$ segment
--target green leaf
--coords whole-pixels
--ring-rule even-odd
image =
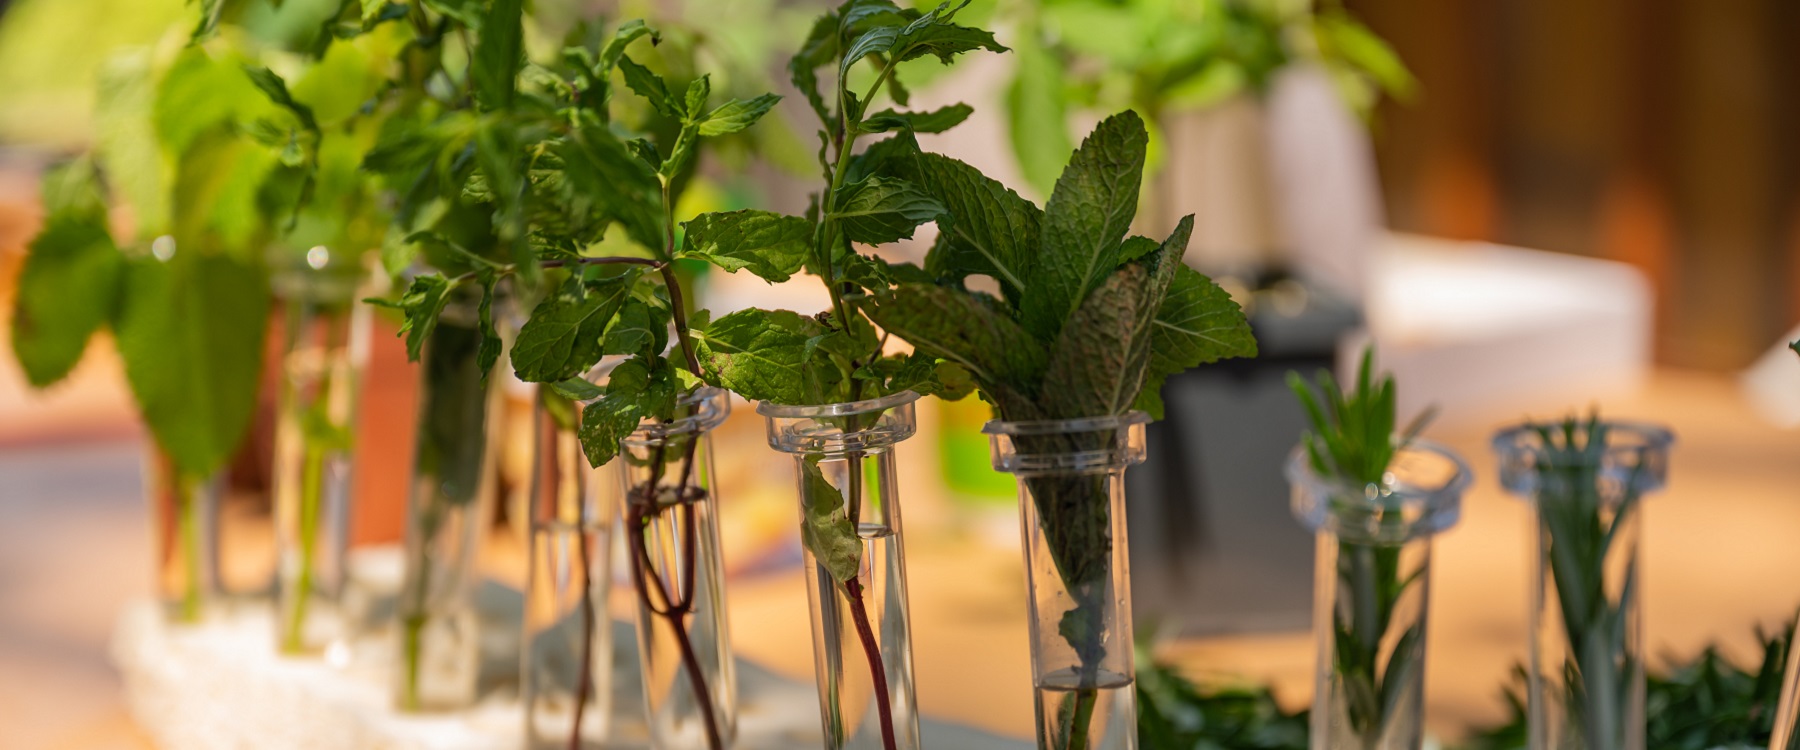
[[[695,332],[696,351],[708,382],[739,394],[747,399],[785,404],[808,403],[806,367],[810,352],[809,341],[824,332],[817,321],[790,311],[747,309],[727,315],[711,323],[704,332]]]
[[[618,454],[620,442],[633,432],[645,414],[636,398],[621,395],[604,397],[586,404],[581,410],[577,435],[585,456],[591,466],[598,469],[610,462]]]
[[[1058,182],[1046,209],[1041,238],[1043,250],[1028,286],[1033,291],[1022,302],[1022,322],[1039,340],[1054,340],[1088,293],[1105,280],[1118,264],[1121,244],[1135,215],[1147,147],[1147,133],[1139,116],[1129,111],[1105,119],[1079,148]]]
[[[936,219],[946,212],[943,205],[911,183],[895,178],[873,176],[861,181],[840,187],[834,203],[836,207],[827,215],[838,220],[846,235],[853,241],[868,244],[882,244],[912,237],[916,226]]]
[[[632,434],[643,419],[671,411],[676,399],[675,381],[665,360],[634,357],[619,364],[610,375],[603,396],[584,405],[577,435],[589,464],[597,468],[611,461],[618,453],[620,441]]]
[[[54,166],[45,172],[40,188],[46,226],[61,221],[69,221],[94,224],[104,228],[108,219],[106,192],[91,158],[81,157]]]
[[[748,101],[732,100],[714,110],[699,122],[699,135],[709,137],[739,132],[752,126],[780,101],[780,97],[773,94],[763,94]]]
[[[572,278],[556,294],[540,302],[520,331],[512,349],[511,362],[519,378],[528,382],[556,382],[581,375],[598,362],[602,355],[604,333],[625,301],[637,276],[634,271],[593,284],[584,284],[579,277]]]
[[[1167,377],[1203,364],[1229,358],[1252,357],[1257,354],[1257,342],[1243,312],[1225,291],[1202,274],[1186,266],[1178,269],[1154,321],[1153,354],[1144,390],[1136,407],[1149,413],[1154,418],[1162,418],[1160,387]]]
[[[18,279],[12,322],[12,349],[31,386],[41,389],[65,377],[78,363],[92,334],[113,317],[125,261],[107,232],[103,217],[81,216],[87,209],[78,209],[74,217],[66,205],[60,214],[53,203],[49,224],[31,243]]]
[[[1044,348],[1011,319],[966,292],[924,284],[904,284],[890,294],[877,296],[875,305],[863,308],[876,325],[908,342],[917,349],[965,367],[978,381],[993,389],[1005,386],[1022,393],[1033,393],[1048,359]]]
[[[581,402],[598,398],[604,394],[604,390],[599,386],[585,379],[578,377],[552,383],[548,383],[543,385],[563,397],[576,402]]]
[[[847,512],[842,493],[825,478],[819,464],[821,456],[810,456],[802,462],[804,501],[804,517],[801,526],[801,540],[819,565],[841,584],[856,578],[860,570],[863,545]]]
[[[681,256],[704,259],[728,271],[747,269],[759,277],[771,282],[784,282],[802,268],[811,252],[814,229],[812,223],[803,218],[755,210],[742,210],[732,212],[703,214],[686,223],[684,245]]]
[[[405,319],[396,334],[405,336],[409,361],[419,362],[425,342],[430,339],[441,313],[448,301],[449,282],[440,275],[420,275],[413,279],[406,293],[396,302],[373,298],[364,300],[369,303],[402,311]]]
[[[486,108],[492,110],[509,108],[515,96],[518,73],[525,59],[523,44],[523,0],[491,0],[480,26],[480,33],[469,67],[469,75],[479,102]]]
[[[232,254],[242,261],[259,262],[269,228],[261,219],[257,201],[259,190],[276,162],[276,157],[250,140],[234,135],[229,127],[221,127],[197,138],[176,162],[175,179],[171,195],[172,233],[186,251],[201,249]]]
[[[481,339],[477,354],[477,366],[483,374],[484,379],[492,371],[503,347],[503,343],[497,332],[493,319],[492,309],[495,293],[496,277],[492,270],[482,272],[479,277],[482,295],[478,307],[478,329]]]
[[[867,116],[858,127],[859,132],[871,134],[883,133],[893,130],[906,130],[918,133],[942,133],[962,123],[972,114],[973,108],[968,105],[959,103],[928,112],[900,112],[890,109]]]
[[[524,144],[518,142],[519,135],[511,125],[503,121],[485,123],[476,133],[475,154],[493,201],[497,207],[493,228],[501,244],[507,249],[520,277],[529,286],[535,286],[542,274],[538,259],[529,242],[525,202],[527,187],[526,166],[520,162]]]
[[[949,19],[969,4],[969,0],[953,7],[951,2],[946,0],[933,11],[922,16],[901,31],[891,45],[893,62],[905,62],[929,55],[935,56],[945,65],[952,63],[956,55],[981,49],[997,52],[1007,52],[1008,48],[998,43],[990,31],[948,23]]]
[[[225,257],[179,252],[169,263],[144,258],[130,263],[125,269],[125,293],[116,330],[128,380],[146,422],[159,445],[186,477],[205,477],[222,468],[239,445],[256,407],[270,300],[267,284],[256,268]]]
[[[657,355],[662,353],[668,342],[668,316],[663,310],[653,308],[640,299],[633,298],[626,301],[613,322],[606,331],[603,342],[603,355]]]
[[[705,105],[710,96],[711,91],[710,74],[704,74],[691,81],[686,93],[684,111],[692,116],[704,111]]]
[[[1800,354],[1800,341],[1796,341],[1789,345],[1797,354]]]
[[[852,39],[847,47],[839,64],[839,80],[848,79],[854,64],[871,55],[884,55],[892,49],[901,32],[900,28],[893,26],[880,26],[871,28]]]
[[[266,67],[245,64],[241,67],[254,85],[268,97],[270,101],[294,114],[307,130],[316,133],[320,130],[312,109],[294,98],[282,78]]]
[[[148,59],[126,55],[101,70],[95,105],[95,135],[98,160],[134,213],[137,237],[150,238],[167,232],[169,227],[169,199],[172,183],[172,174],[162,150],[162,135],[156,126],[158,101],[157,86]]]
[[[1044,377],[1041,405],[1049,417],[1059,419],[1106,416],[1124,413],[1132,407],[1143,387],[1150,360],[1153,334],[1151,322],[1161,301],[1161,291],[1152,279],[1153,269],[1142,263],[1133,263],[1111,274],[1077,309],[1055,343]]]
[[[817,71],[837,56],[839,49],[839,17],[834,13],[827,13],[817,20],[800,48],[788,63],[791,83],[804,95],[812,109],[821,121],[830,121],[830,109],[820,90]]]
[[[623,74],[628,87],[648,101],[656,111],[664,116],[676,119],[683,119],[686,115],[682,102],[676,100],[661,77],[636,62],[627,56],[621,56],[618,60],[618,67]]]
[[[146,87],[154,92],[153,112],[156,135],[164,153],[177,154],[185,152],[197,137],[220,126],[253,120],[274,113],[268,103],[274,97],[256,91],[261,82],[245,74],[245,68],[236,58],[222,55],[217,59],[203,47],[190,47],[179,52],[160,80]],[[280,92],[285,98],[286,90],[283,85]]]
[[[998,281],[1007,299],[1016,305],[1031,273],[1039,245],[1042,211],[999,182],[989,178],[970,165],[941,155],[926,153],[909,160],[897,160],[895,170],[942,204],[953,220],[939,221],[940,241],[927,258],[926,267],[932,274],[960,279],[972,274],[989,275]]]
[[[585,127],[558,145],[556,152],[563,160],[566,179],[572,189],[596,202],[600,212],[619,222],[634,241],[646,247],[659,247],[662,242],[660,187],[657,175],[639,159],[612,133],[604,127]]]
[[[1017,73],[1007,92],[1005,109],[1013,152],[1027,181],[1035,188],[1038,195],[1050,194],[1055,184],[1057,177],[1068,162],[1074,149],[1066,127],[1068,121],[1067,94],[1062,63],[1034,39],[1027,38],[1020,41],[1015,53]]]

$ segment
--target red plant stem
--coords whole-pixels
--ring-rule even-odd
[[[885,667],[873,631],[863,596],[864,590],[859,578],[852,578],[844,584],[852,612],[852,616],[864,651],[869,662],[876,696],[878,714],[884,750],[897,750],[888,682]]]
[[[591,689],[592,677],[592,646],[596,625],[596,615],[592,597],[591,564],[585,504],[581,503],[577,512],[577,533],[581,570],[581,603],[583,633],[578,682],[573,721],[569,743],[569,750],[580,750],[581,730],[586,706]]]
[[[689,499],[686,485],[691,479],[691,468],[698,439],[695,435],[685,449],[682,484],[677,491],[678,498],[671,510],[682,513],[683,532],[686,536],[682,551],[682,563],[686,569],[681,572],[685,586],[677,595],[669,591],[668,584],[652,565],[644,536],[644,526],[650,514],[663,512],[657,507],[656,489],[660,482],[663,446],[657,446],[652,477],[632,500],[630,529],[633,535],[633,566],[634,582],[641,604],[654,615],[666,620],[678,645],[681,660],[702,717],[710,750],[723,750],[724,746],[711,694],[687,629],[685,618],[692,611],[697,550],[693,537],[697,522],[692,504],[699,498]],[[650,594],[653,589],[660,597],[664,606],[658,609]]]

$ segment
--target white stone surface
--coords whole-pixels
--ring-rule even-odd
[[[523,717],[516,696],[499,690],[468,711],[442,716],[404,716],[391,711],[391,693],[379,672],[335,669],[316,659],[283,659],[272,651],[272,626],[267,609],[247,607],[192,628],[167,625],[150,602],[138,601],[125,608],[114,636],[113,657],[123,676],[132,716],[160,747],[176,750],[348,750],[512,750],[522,747]],[[821,746],[816,694],[811,686],[785,680],[751,664],[739,663],[740,693],[743,697],[736,750],[785,750]],[[962,728],[926,721],[922,727],[926,747],[974,750],[1025,750],[1030,743],[995,738]]]

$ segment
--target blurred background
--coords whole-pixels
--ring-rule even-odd
[[[1460,525],[1440,539],[1427,725],[1446,739],[1503,716],[1502,687],[1525,650],[1529,513],[1495,487],[1487,436],[1507,422],[1589,409],[1669,423],[1680,437],[1670,490],[1650,506],[1646,534],[1649,651],[1684,656],[1714,640],[1745,655],[1753,626],[1777,623],[1800,603],[1800,548],[1786,532],[1800,528],[1800,365],[1784,348],[1800,316],[1800,6],[1783,0],[1516,0],[1502,4],[1390,0],[976,0],[964,18],[993,28],[1014,53],[906,71],[919,109],[963,101],[977,106],[971,121],[924,144],[967,161],[1040,202],[1080,134],[1105,113],[1135,107],[1153,124],[1152,167],[1139,225],[1158,237],[1188,212],[1199,220],[1188,262],[1222,281],[1250,311],[1264,352],[1257,360],[1206,367],[1169,383],[1170,418],[1153,431],[1151,462],[1131,472],[1137,613],[1161,657],[1206,680],[1268,682],[1288,707],[1310,700],[1312,540],[1290,516],[1280,466],[1303,424],[1281,378],[1345,362],[1368,340],[1400,381],[1402,418],[1435,403],[1440,413],[1429,434],[1470,458],[1478,477]],[[11,356],[0,356],[0,711],[6,748],[148,748],[109,648],[118,613],[150,589],[149,523],[141,480],[145,437],[112,347],[96,342],[69,381],[34,391]],[[923,403],[920,434],[902,447],[919,689],[923,712],[1007,736],[1032,731],[1013,480],[989,471],[981,403]],[[38,182],[45,167],[109,137],[93,105],[120,54],[183,44],[193,10],[177,0],[0,0],[0,308],[10,313],[19,265],[41,221]],[[782,66],[822,3],[799,0],[537,1],[567,18],[644,16],[690,27],[737,89],[791,94],[758,135],[762,158],[704,165],[690,212],[750,206],[797,212],[805,206],[813,138]],[[796,681],[812,680],[790,466],[765,448],[760,420],[742,403],[719,437],[733,633],[744,656]],[[374,550],[399,540],[415,415],[416,378],[390,319],[377,318],[359,433],[352,544]],[[247,600],[266,595],[274,562],[267,484],[274,396],[234,462],[221,519],[226,590]],[[701,304],[719,314],[748,304],[813,312],[826,304],[814,289],[717,274],[695,280]],[[524,575],[517,504],[499,501],[482,567],[490,578],[515,585]],[[518,493],[529,457],[527,391],[512,388],[500,493]],[[288,0],[269,27],[302,29],[307,1]],[[920,258],[932,239],[926,232],[894,256]]]

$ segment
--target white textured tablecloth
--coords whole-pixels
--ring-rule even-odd
[[[458,714],[425,717],[400,715],[391,710],[391,694],[383,676],[372,671],[339,670],[317,659],[284,659],[273,653],[273,628],[267,608],[248,606],[195,627],[170,627],[150,602],[136,602],[124,610],[114,636],[113,657],[124,677],[131,712],[144,731],[166,750],[315,750],[513,750],[522,746],[523,718],[516,695],[496,690],[474,708]],[[739,663],[740,693],[743,697],[737,750],[791,750],[821,745],[815,688],[782,678],[752,664]],[[997,738],[962,728],[924,721],[923,744],[934,750],[1026,750],[1030,743]]]

